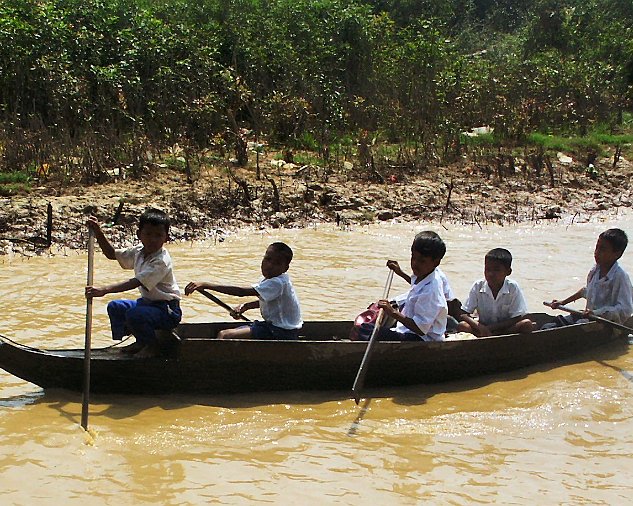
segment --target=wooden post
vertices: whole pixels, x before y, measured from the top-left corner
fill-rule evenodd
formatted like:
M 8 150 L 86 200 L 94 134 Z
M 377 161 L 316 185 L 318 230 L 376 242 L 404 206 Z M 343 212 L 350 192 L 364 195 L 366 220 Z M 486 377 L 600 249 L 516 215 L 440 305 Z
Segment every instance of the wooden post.
M 46 242 L 48 248 L 52 245 L 52 233 L 53 215 L 53 211 L 52 204 L 49 202 L 47 206 L 47 215 L 46 238 Z

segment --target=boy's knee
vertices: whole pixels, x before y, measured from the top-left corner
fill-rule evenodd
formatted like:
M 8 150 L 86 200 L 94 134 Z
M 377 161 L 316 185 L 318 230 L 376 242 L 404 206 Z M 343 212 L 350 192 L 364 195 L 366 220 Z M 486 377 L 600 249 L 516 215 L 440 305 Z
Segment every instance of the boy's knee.
M 128 310 L 125 315 L 126 323 L 131 327 L 136 327 L 145 324 L 147 321 L 147 316 L 145 312 L 142 307 L 135 307 Z
M 528 319 L 527 319 L 520 321 L 517 326 L 517 331 L 520 333 L 528 333 L 532 332 L 535 328 L 535 323 Z
M 119 313 L 125 309 L 125 306 L 122 304 L 120 300 L 111 300 L 107 305 L 107 313 L 110 315 Z
M 473 330 L 470 324 L 466 322 L 462 321 L 457 326 L 456 331 L 458 332 L 462 332 L 471 333 L 474 331 Z

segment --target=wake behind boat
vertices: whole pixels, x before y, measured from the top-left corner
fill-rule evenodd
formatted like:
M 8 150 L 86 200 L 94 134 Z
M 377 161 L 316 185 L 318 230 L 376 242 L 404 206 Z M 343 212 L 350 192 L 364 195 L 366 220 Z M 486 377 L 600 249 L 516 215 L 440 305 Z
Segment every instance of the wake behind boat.
M 91 391 L 99 393 L 142 394 L 219 394 L 269 391 L 308 390 L 350 390 L 367 346 L 365 341 L 349 341 L 352 321 L 313 321 L 304 323 L 301 339 L 293 341 L 216 340 L 218 330 L 235 327 L 241 323 L 183 323 L 175 330 L 181 341 L 164 342 L 163 354 L 159 357 L 143 358 L 122 354 L 117 347 L 93 349 L 91 353 Z M 460 340 L 451 338 L 443 342 L 379 342 L 375 345 L 365 383 L 365 387 L 388 387 L 441 382 L 509 371 L 568 358 L 615 341 L 626 341 L 627 333 L 596 322 L 591 322 L 525 334 L 517 334 Z M 42 350 L 19 344 L 5 337 L 0 337 L 0 367 L 17 377 L 46 389 L 55 387 L 82 392 L 84 349 Z M 529 315 L 540 326 L 554 318 L 542 313 Z

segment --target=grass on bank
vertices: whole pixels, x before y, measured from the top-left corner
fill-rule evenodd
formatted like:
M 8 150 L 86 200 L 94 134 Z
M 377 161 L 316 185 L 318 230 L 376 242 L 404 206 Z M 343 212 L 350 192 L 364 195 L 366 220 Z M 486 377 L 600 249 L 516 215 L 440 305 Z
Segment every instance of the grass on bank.
M 28 173 L 21 171 L 16 172 L 0 172 L 0 196 L 8 196 L 30 192 L 31 187 L 30 184 L 30 177 Z

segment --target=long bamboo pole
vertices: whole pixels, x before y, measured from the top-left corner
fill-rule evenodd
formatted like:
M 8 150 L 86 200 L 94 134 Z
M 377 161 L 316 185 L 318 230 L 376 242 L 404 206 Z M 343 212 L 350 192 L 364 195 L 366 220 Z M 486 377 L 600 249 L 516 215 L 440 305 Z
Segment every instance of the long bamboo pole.
M 93 301 L 92 297 L 87 297 L 86 302 L 85 335 L 84 360 L 83 393 L 82 402 L 81 427 L 87 431 L 88 427 L 89 402 L 90 386 L 91 344 L 92 325 Z M 93 286 L 94 262 L 94 246 L 95 238 L 93 230 L 89 228 L 88 251 L 87 286 Z

